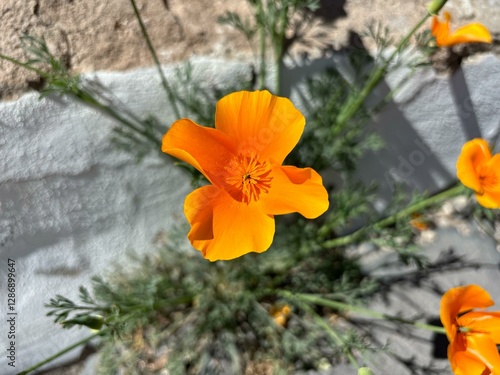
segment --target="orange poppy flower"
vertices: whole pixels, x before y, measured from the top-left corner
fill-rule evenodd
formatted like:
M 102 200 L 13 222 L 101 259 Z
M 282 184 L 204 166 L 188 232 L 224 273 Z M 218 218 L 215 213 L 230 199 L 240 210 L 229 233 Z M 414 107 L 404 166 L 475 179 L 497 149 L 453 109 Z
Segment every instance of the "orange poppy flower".
M 500 208 L 500 153 L 492 156 L 487 142 L 483 139 L 477 138 L 466 143 L 463 147 L 456 166 L 458 179 L 466 186 L 474 190 L 478 201 L 481 205 L 487 208 Z
M 321 176 L 312 169 L 281 165 L 286 157 L 298 142 L 305 125 L 305 118 L 288 99 L 271 95 L 268 91 L 241 91 L 225 96 L 216 104 L 215 129 L 203 127 L 188 119 L 182 119 L 175 122 L 163 138 L 162 151 L 187 162 L 200 171 L 212 183 L 189 193 L 184 204 L 184 212 L 191 226 L 188 238 L 193 246 L 202 252 L 203 256 L 211 261 L 233 259 L 250 252 L 262 252 L 268 249 L 272 242 L 275 230 L 274 215 L 297 212 L 308 218 L 316 218 L 327 210 L 329 205 L 327 192 L 323 185 Z
M 500 357 L 496 345 L 500 343 L 500 312 L 475 311 L 474 309 L 483 309 L 493 305 L 494 303 L 489 294 L 483 289 L 476 285 L 469 285 L 450 289 L 442 296 L 440 308 L 440 317 L 450 343 L 448 347 L 448 358 L 455 375 L 500 375 Z
M 440 21 L 437 16 L 432 16 L 431 33 L 436 39 L 437 46 L 442 47 L 447 47 L 462 43 L 471 43 L 475 42 L 482 43 L 492 43 L 492 38 L 485 26 L 479 23 L 472 23 L 464 26 L 458 29 L 454 32 L 450 34 L 450 27 L 449 23 L 451 19 L 451 15 L 447 12 L 444 12 L 444 22 Z

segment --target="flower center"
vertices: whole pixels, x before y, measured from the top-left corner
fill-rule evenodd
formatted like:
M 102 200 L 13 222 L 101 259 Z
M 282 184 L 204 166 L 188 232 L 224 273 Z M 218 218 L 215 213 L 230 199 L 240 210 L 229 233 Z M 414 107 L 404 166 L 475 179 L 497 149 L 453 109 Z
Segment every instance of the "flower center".
M 229 175 L 224 179 L 228 186 L 227 192 L 237 200 L 248 204 L 252 201 L 258 201 L 262 192 L 267 193 L 271 185 L 272 177 L 269 176 L 271 170 L 267 161 L 263 162 L 259 161 L 254 152 L 248 156 L 240 156 L 233 158 L 225 168 Z
M 480 171 L 479 175 L 479 179 L 481 184 L 481 186 L 484 190 L 492 192 L 500 192 L 500 176 L 495 172 L 497 171 L 491 171 L 491 169 L 489 168 L 482 168 Z

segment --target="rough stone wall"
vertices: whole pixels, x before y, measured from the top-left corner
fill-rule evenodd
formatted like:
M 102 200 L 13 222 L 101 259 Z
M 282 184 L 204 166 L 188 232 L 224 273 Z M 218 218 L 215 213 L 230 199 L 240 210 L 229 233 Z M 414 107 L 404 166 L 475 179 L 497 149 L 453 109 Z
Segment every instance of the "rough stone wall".
M 98 70 L 122 70 L 152 65 L 152 60 L 137 23 L 129 0 L 1 0 L 0 5 L 0 53 L 24 60 L 28 58 L 21 47 L 19 37 L 23 34 L 44 36 L 52 52 L 65 60 L 69 69 L 75 73 L 90 72 Z M 253 11 L 246 0 L 225 0 L 135 0 L 162 64 L 169 64 L 187 59 L 193 56 L 208 56 L 257 62 L 254 55 L 258 52 L 257 39 L 249 44 L 241 33 L 228 26 L 217 23 L 217 19 L 228 11 L 237 12 L 245 21 Z M 361 35 L 364 44 L 370 48 L 375 47 L 370 38 L 364 37 L 370 24 L 377 23 L 388 28 L 395 39 L 402 37 L 424 14 L 427 0 L 404 1 L 400 0 L 320 0 L 321 9 L 314 13 L 315 19 L 301 27 L 302 43 L 297 43 L 291 51 L 296 55 L 305 53 L 315 57 L 322 56 L 326 49 L 342 49 L 352 43 L 351 34 Z M 450 11 L 453 17 L 452 29 L 468 22 L 482 22 L 496 35 L 500 34 L 500 0 L 450 0 L 444 9 Z M 17 97 L 19 93 L 39 84 L 37 75 L 0 59 L 0 97 L 5 99 Z M 303 14 L 298 20 L 306 18 Z

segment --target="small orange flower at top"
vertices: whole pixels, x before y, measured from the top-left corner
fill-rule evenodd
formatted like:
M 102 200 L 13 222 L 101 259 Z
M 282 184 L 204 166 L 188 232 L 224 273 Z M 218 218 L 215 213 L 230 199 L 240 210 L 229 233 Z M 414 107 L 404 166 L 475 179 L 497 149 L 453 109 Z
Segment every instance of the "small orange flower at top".
M 189 193 L 184 204 L 184 212 L 191 226 L 188 237 L 193 247 L 202 252 L 203 256 L 211 261 L 233 259 L 250 252 L 264 252 L 271 246 L 275 229 L 274 215 L 297 212 L 308 218 L 315 218 L 324 213 L 329 205 L 328 194 L 322 183 L 322 177 L 311 168 L 298 168 L 291 166 L 282 166 L 283 161 L 298 142 L 304 130 L 305 118 L 288 99 L 271 95 L 268 91 L 242 91 L 230 94 L 219 100 L 216 106 L 215 129 L 201 126 L 188 119 L 182 119 L 175 122 L 163 138 L 162 151 L 189 163 L 202 173 L 212 183 Z
M 448 356 L 454 375 L 500 375 L 500 356 L 496 346 L 500 343 L 500 312 L 477 311 L 474 309 L 482 309 L 492 306 L 494 303 L 487 291 L 476 285 L 469 285 L 450 289 L 442 296 L 440 310 L 440 318 L 449 341 Z
M 456 166 L 458 179 L 467 187 L 473 189 L 476 193 L 476 198 L 481 205 L 487 208 L 500 208 L 500 153 L 492 156 L 487 142 L 483 139 L 478 138 L 467 142 L 463 147 Z
M 431 33 L 436 39 L 437 46 L 442 47 L 447 47 L 462 43 L 492 43 L 492 38 L 489 32 L 485 26 L 479 23 L 472 23 L 464 26 L 458 29 L 454 32 L 450 34 L 450 24 L 451 16 L 448 12 L 444 12 L 444 22 L 440 21 L 437 16 L 432 16 Z

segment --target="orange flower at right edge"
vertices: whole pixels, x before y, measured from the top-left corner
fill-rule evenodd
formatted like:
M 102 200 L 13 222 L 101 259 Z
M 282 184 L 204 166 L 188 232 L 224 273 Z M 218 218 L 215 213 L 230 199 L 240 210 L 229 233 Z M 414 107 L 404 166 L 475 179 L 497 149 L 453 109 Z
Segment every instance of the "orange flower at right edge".
M 482 309 L 495 305 L 487 291 L 477 285 L 468 285 L 449 289 L 441 299 L 440 318 L 450 343 L 448 347 L 448 357 L 454 375 L 500 375 L 500 356 L 496 345 L 500 343 L 500 311 L 477 311 L 473 309 Z
M 487 142 L 483 139 L 478 138 L 467 142 L 463 147 L 456 166 L 457 170 L 457 176 L 463 185 L 474 190 L 479 204 L 487 208 L 500 208 L 500 153 L 492 156 Z
M 444 12 L 444 22 L 441 22 L 437 16 L 432 17 L 431 32 L 436 39 L 436 44 L 440 47 L 447 47 L 462 43 L 492 43 L 492 38 L 489 32 L 485 26 L 479 23 L 472 23 L 464 26 L 458 29 L 454 32 L 450 34 L 450 24 L 451 16 L 448 12 Z
M 477 311 L 473 309 L 482 309 L 492 306 L 494 302 L 486 291 L 477 285 L 468 285 L 453 288 L 447 291 L 441 299 L 440 312 L 440 318 L 446 332 L 447 337 L 450 343 L 448 347 L 448 357 L 454 375 L 500 375 L 500 357 L 497 347 L 500 342 L 500 312 Z

